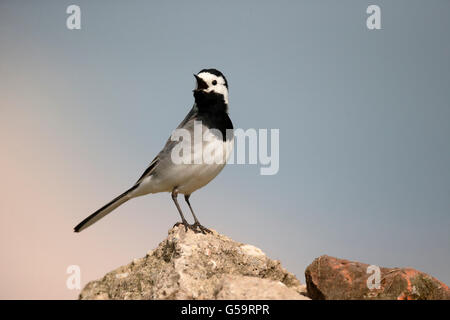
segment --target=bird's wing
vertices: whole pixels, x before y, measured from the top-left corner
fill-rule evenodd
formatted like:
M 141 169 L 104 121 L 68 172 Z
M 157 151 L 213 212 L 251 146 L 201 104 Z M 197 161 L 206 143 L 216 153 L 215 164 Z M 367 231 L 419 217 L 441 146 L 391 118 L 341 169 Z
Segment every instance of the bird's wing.
M 167 154 L 167 151 L 172 149 L 178 142 L 179 141 L 172 141 L 170 137 L 169 137 L 165 145 L 161 151 L 159 153 L 152 161 L 138 180 L 135 185 L 139 185 L 142 181 L 144 179 L 152 174 L 157 167 L 162 157 Z M 194 119 L 197 113 L 198 109 L 194 103 L 194 105 L 186 116 L 182 122 L 178 125 L 177 129 L 184 127 L 188 122 Z
M 151 174 L 156 167 L 159 161 L 159 157 L 157 155 L 146 169 L 144 172 L 135 184 L 135 185 L 139 185 L 142 181 L 145 178 Z

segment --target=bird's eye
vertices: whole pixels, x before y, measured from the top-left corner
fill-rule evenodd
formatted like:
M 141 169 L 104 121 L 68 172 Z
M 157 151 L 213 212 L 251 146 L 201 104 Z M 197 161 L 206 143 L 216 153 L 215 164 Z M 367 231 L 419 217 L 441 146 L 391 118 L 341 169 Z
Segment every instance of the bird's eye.
M 213 85 L 216 85 L 217 83 L 216 79 L 215 81 L 214 79 L 212 82 Z

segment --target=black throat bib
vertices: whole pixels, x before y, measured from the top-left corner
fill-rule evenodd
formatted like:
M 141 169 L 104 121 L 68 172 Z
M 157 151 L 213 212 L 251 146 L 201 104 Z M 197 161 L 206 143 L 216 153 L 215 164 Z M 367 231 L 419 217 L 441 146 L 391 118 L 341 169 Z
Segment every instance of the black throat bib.
M 233 125 L 229 117 L 227 112 L 228 107 L 224 100 L 223 95 L 214 92 L 194 91 L 194 95 L 197 108 L 197 119 L 204 125 L 209 129 L 216 129 L 221 132 L 223 141 L 232 140 L 232 135 L 228 138 L 226 133 L 228 128 L 229 132 L 233 129 Z

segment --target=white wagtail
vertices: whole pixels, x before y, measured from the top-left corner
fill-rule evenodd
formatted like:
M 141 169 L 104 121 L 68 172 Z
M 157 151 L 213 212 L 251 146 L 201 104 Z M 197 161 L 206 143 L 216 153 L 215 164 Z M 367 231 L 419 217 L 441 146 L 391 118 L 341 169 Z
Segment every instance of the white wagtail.
M 223 161 L 214 162 L 174 163 L 172 156 L 172 152 L 176 146 L 183 142 L 169 139 L 163 148 L 150 164 L 135 184 L 128 190 L 86 218 L 74 228 L 74 232 L 79 232 L 87 228 L 130 199 L 150 193 L 171 192 L 172 198 L 183 221 L 177 223 L 176 225 L 182 224 L 195 232 L 209 232 L 209 230 L 201 225 L 194 212 L 189 201 L 190 195 L 196 190 L 204 186 L 217 176 L 224 166 L 233 147 L 233 126 L 228 114 L 228 84 L 224 75 L 216 69 L 203 69 L 196 76 L 197 87 L 193 90 L 195 101 L 194 105 L 177 129 L 184 129 L 193 135 L 196 127 L 201 122 L 201 132 L 209 132 L 209 138 L 201 141 L 201 149 L 194 146 L 191 150 L 191 159 L 203 159 L 204 153 L 214 151 L 223 154 Z M 195 222 L 191 225 L 187 222 L 176 198 L 179 193 L 183 194 L 193 216 Z

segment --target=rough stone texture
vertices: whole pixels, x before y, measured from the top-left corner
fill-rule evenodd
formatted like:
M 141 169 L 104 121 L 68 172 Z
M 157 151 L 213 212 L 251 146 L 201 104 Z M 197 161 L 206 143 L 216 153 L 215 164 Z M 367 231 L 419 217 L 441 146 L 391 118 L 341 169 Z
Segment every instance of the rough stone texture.
M 295 276 L 282 268 L 279 261 L 269 259 L 261 250 L 251 245 L 238 243 L 214 231 L 210 234 L 195 234 L 190 230 L 186 232 L 183 225 L 170 230 L 167 238 L 154 250 L 148 253 L 145 257 L 138 259 L 105 275 L 102 279 L 88 283 L 80 294 L 80 299 L 309 299 L 304 296 L 305 290 Z
M 332 257 L 324 255 L 314 260 L 312 264 L 308 266 L 305 272 L 308 296 L 314 300 L 319 299 L 333 300 L 338 299 L 405 300 L 433 300 L 450 299 L 450 293 L 449 289 L 445 284 L 434 278 L 422 272 L 409 268 L 380 268 L 380 285 L 379 289 L 374 288 L 370 290 L 367 284 L 369 277 L 373 274 L 373 270 L 367 273 L 368 264 L 360 263 Z M 369 282 L 374 283 L 373 278 Z
M 264 279 L 247 276 L 224 275 L 222 279 L 221 283 L 218 287 L 216 299 L 221 300 L 230 300 L 241 299 L 245 300 L 250 299 L 275 300 L 275 299 L 282 300 L 310 300 L 310 299 L 300 294 L 292 288 L 289 288 L 281 282 L 267 279 Z

